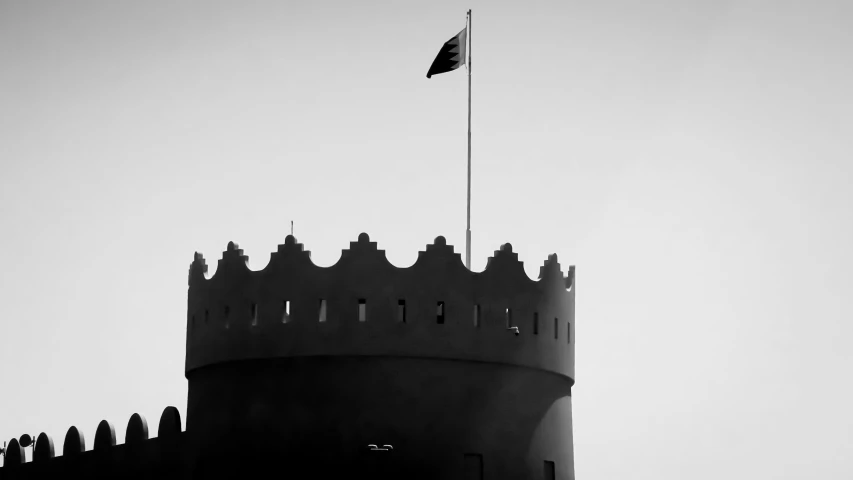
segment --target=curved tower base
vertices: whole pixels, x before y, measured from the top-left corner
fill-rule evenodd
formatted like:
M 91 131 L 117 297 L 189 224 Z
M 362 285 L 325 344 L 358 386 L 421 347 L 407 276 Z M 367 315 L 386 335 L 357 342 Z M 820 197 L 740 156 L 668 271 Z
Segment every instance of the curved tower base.
M 389 478 L 426 479 L 480 479 L 478 469 L 489 480 L 546 478 L 546 462 L 553 462 L 557 479 L 573 479 L 571 381 L 555 374 L 522 367 L 460 361 L 383 357 L 305 357 L 227 363 L 198 369 L 189 375 L 188 432 L 193 436 L 194 478 L 233 478 L 267 471 L 279 475 L 306 475 L 311 478 L 331 478 L 336 475 L 371 474 Z M 385 450 L 370 450 L 369 445 L 392 447 Z

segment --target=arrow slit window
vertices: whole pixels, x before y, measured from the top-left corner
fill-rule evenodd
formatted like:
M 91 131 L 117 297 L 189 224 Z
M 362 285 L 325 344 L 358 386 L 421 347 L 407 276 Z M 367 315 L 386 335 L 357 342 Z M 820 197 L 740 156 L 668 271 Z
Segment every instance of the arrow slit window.
M 327 307 L 326 300 L 324 299 L 320 299 L 319 302 L 319 308 L 318 317 L 319 315 L 318 321 L 321 322 L 326 322 L 327 318 L 326 319 L 327 313 Z
M 283 302 L 283 306 L 282 323 L 288 323 L 290 320 L 290 301 L 289 300 Z
M 397 311 L 398 313 L 397 318 L 398 316 L 398 322 L 402 323 L 406 323 L 406 304 L 404 299 L 399 299 L 398 302 L 398 307 Z

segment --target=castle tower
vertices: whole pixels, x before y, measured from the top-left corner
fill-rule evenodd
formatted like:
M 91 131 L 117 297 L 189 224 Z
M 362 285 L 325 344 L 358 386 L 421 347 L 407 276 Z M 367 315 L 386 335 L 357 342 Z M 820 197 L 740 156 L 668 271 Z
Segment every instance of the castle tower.
M 239 478 L 262 472 L 311 478 L 340 474 L 352 479 L 365 469 L 394 478 L 453 479 L 574 479 L 571 398 L 574 375 L 574 266 L 565 278 L 555 255 L 548 257 L 537 281 L 530 280 L 509 243 L 497 250 L 482 273 L 470 272 L 442 236 L 435 239 L 409 268 L 394 267 L 366 234 L 361 234 L 333 267 L 317 267 L 293 236 L 288 236 L 263 270 L 251 271 L 242 250 L 230 242 L 213 277 L 207 279 L 205 259 L 197 253 L 189 271 L 187 347 L 185 374 L 189 384 L 186 431 L 188 448 L 186 460 L 193 478 Z

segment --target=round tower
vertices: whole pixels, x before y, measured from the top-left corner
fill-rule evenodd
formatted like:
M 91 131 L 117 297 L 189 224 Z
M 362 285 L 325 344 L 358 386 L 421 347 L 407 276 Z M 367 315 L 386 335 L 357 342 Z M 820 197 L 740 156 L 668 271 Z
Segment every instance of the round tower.
M 188 464 L 194 478 L 233 478 L 264 472 L 320 478 L 367 473 L 387 478 L 428 479 L 574 479 L 571 392 L 574 381 L 574 266 L 565 278 L 554 254 L 544 263 L 537 281 L 530 280 L 509 243 L 497 250 L 482 273 L 470 272 L 442 236 L 435 239 L 409 268 L 394 267 L 366 234 L 361 234 L 333 267 L 317 267 L 293 236 L 288 236 L 263 270 L 251 271 L 241 249 L 230 242 L 212 278 L 207 278 L 204 258 L 197 253 L 189 271 L 186 377 L 189 385 L 186 432 L 190 441 Z

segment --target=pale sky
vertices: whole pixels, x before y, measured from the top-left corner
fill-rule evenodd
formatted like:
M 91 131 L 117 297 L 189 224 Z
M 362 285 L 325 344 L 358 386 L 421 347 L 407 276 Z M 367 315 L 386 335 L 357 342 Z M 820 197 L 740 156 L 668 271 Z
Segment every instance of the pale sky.
M 467 91 L 465 70 L 424 77 L 440 46 L 464 27 L 466 9 L 473 9 L 473 268 L 479 272 L 499 245 L 510 241 L 533 279 L 549 253 L 557 253 L 564 269 L 577 264 L 576 381 L 573 394 L 576 477 L 584 480 L 853 479 L 853 314 L 848 297 L 853 287 L 853 1 L 601 1 L 241 2 L 0 1 L 0 439 L 48 432 L 59 450 L 70 425 L 82 429 L 89 450 L 101 419 L 112 421 L 121 444 L 131 414 L 144 414 L 154 435 L 161 410 L 172 404 L 186 414 L 184 366 L 188 267 L 196 250 L 206 257 L 211 275 L 229 240 L 240 244 L 254 269 L 262 269 L 295 220 L 295 233 L 318 265 L 332 265 L 360 232 L 367 232 L 397 266 L 407 266 L 440 234 L 464 254 Z

